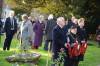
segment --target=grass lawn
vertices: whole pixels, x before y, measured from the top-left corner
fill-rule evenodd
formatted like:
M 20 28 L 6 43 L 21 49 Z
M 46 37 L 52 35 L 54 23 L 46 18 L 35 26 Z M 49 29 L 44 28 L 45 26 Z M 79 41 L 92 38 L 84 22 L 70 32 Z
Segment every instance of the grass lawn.
M 80 65 L 78 66 L 100 66 L 100 48 L 97 48 L 96 43 L 97 42 L 94 42 L 90 41 L 89 44 L 87 51 L 85 55 L 85 57 L 84 61 L 80 62 Z M 11 46 L 11 50 L 9 51 L 2 51 L 2 48 L 4 40 L 4 36 L 1 37 L 0 50 L 0 66 L 11 66 L 11 64 L 7 62 L 6 63 L 5 57 L 9 56 L 13 54 L 18 51 L 18 48 L 16 48 L 20 45 L 19 44 L 18 40 L 14 39 L 13 40 Z M 48 57 L 48 53 L 47 55 L 48 52 L 43 50 L 43 47 L 40 47 L 39 50 L 29 50 L 32 52 L 36 52 L 41 54 L 41 58 L 39 59 L 38 66 L 46 66 L 46 61 Z M 49 55 L 49 65 L 51 61 L 50 62 L 51 57 Z M 26 64 L 22 64 L 24 65 L 20 65 L 23 66 L 30 66 Z

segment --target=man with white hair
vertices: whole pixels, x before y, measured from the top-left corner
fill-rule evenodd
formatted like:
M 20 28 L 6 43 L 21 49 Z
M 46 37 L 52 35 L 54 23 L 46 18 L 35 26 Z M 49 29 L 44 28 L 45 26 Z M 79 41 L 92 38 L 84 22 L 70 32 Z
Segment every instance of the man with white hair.
M 10 47 L 12 39 L 14 35 L 17 31 L 17 21 L 14 16 L 15 12 L 14 14 L 14 11 L 10 11 L 10 14 L 8 18 L 6 19 L 4 29 L 6 34 L 6 38 L 4 43 L 3 50 L 10 50 Z
M 66 42 L 66 30 L 64 28 L 65 24 L 66 26 L 66 22 L 64 18 L 65 17 L 58 17 L 57 20 L 57 24 L 55 28 L 53 30 L 53 47 L 52 45 L 53 49 L 52 52 L 53 50 L 53 62 L 55 62 L 59 57 L 59 52 L 60 52 L 64 51 L 66 54 L 67 55 L 67 50 L 64 45 Z M 68 60 L 67 56 L 65 56 L 64 57 L 64 66 L 70 66 L 68 64 Z M 51 65 L 54 66 L 55 66 L 55 64 Z
M 52 32 L 54 27 L 56 26 L 56 21 L 54 20 L 54 18 L 53 18 L 53 14 L 51 14 L 48 16 L 48 19 L 46 23 L 46 27 L 45 27 L 45 35 L 46 35 L 46 40 L 45 40 L 44 50 L 47 50 L 50 49 L 51 50 L 52 49 Z M 50 44 L 50 45 L 49 45 Z M 50 47 L 49 47 L 50 46 Z
M 53 14 L 51 14 L 48 16 L 48 20 L 50 20 L 54 18 Z

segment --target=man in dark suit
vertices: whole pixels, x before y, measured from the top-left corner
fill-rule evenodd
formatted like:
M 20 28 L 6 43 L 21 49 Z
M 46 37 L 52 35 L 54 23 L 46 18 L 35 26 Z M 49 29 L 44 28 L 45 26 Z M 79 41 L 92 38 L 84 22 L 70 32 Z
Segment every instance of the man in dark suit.
M 9 16 L 6 20 L 4 29 L 6 34 L 6 38 L 4 43 L 3 50 L 10 50 L 10 47 L 12 39 L 14 35 L 17 31 L 17 21 L 14 16 L 14 11 L 11 11 L 10 14 L 10 18 Z
M 63 17 L 59 17 L 58 19 L 57 17 L 57 24 L 55 28 L 53 30 L 53 44 L 52 48 L 53 46 L 52 52 L 53 50 L 53 61 L 54 63 L 56 59 L 57 60 L 59 57 L 59 52 L 60 52 L 64 51 L 66 54 L 67 55 L 67 50 L 64 45 L 65 45 L 66 41 L 66 31 L 64 27 L 65 25 L 65 19 Z M 68 60 L 67 56 L 65 56 L 64 57 L 64 66 L 70 66 L 68 64 Z M 55 66 L 55 64 L 51 65 L 54 66 Z
M 51 13 L 48 18 L 48 20 L 46 24 L 45 32 L 46 38 L 44 48 L 44 50 L 48 50 L 49 47 L 50 51 L 52 48 L 51 49 L 52 43 L 52 33 L 53 29 L 56 25 L 56 21 L 53 19 L 53 15 Z M 49 46 L 48 48 L 49 44 L 50 42 L 50 48 Z

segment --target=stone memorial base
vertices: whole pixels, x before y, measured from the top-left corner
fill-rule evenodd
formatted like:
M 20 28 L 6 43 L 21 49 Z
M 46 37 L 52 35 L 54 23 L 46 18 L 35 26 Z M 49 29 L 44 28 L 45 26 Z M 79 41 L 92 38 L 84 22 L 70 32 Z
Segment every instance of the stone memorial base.
M 39 59 L 41 55 L 37 53 L 23 53 L 19 54 L 15 54 L 11 56 L 9 56 L 5 58 L 7 62 L 11 63 L 12 65 L 13 66 L 20 66 L 22 64 L 28 64 L 28 66 L 33 66 L 37 64 Z

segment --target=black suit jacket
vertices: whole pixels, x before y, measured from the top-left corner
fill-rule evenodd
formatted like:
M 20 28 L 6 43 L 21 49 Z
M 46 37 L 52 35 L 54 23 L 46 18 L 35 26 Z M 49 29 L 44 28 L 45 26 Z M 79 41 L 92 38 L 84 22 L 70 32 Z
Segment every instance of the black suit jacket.
M 9 16 L 6 20 L 4 30 L 5 28 L 5 32 L 9 32 L 11 29 L 11 20 Z M 14 30 L 16 33 L 17 29 L 17 21 L 14 17 Z
M 66 35 L 65 31 L 66 33 L 65 29 L 61 28 L 58 26 L 56 26 L 53 30 L 53 48 L 52 48 L 54 53 L 59 52 L 60 52 L 61 47 L 62 48 L 65 48 L 65 46 L 64 46 L 66 42 Z

